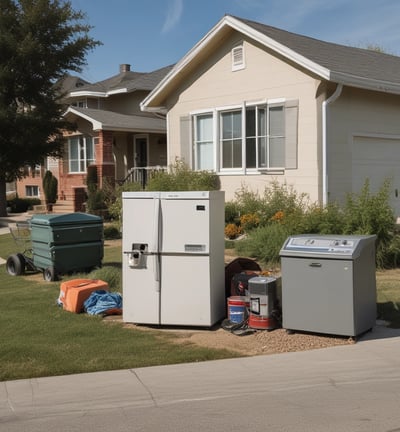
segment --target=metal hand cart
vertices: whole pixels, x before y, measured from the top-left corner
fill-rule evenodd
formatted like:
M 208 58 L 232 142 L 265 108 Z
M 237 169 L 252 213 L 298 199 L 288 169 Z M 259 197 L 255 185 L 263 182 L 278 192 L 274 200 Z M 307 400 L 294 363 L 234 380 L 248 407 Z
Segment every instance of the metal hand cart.
M 26 270 L 33 271 L 37 271 L 33 263 L 33 258 L 31 240 L 31 231 L 29 221 L 25 222 L 20 222 L 9 224 L 9 230 L 16 244 L 20 249 L 21 251 L 15 254 L 10 255 L 7 260 L 6 265 L 7 272 L 11 275 L 15 276 L 24 274 Z

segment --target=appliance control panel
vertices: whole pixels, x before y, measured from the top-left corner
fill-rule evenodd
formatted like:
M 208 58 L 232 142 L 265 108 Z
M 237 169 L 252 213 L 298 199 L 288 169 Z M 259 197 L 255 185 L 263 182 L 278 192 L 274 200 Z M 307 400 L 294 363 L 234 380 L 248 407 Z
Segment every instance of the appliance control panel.
M 312 253 L 316 252 L 321 253 L 347 254 L 351 255 L 357 246 L 358 242 L 357 240 L 343 237 L 334 237 L 330 238 L 324 237 L 319 237 L 306 236 L 302 237 L 290 237 L 284 248 L 288 250 L 294 250 L 299 252 Z

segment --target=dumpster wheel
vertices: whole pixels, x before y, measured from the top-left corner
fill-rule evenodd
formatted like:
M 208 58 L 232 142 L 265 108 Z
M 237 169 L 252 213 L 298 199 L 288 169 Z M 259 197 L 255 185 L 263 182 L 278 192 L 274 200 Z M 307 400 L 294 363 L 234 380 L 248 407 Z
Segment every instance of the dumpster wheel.
M 49 282 L 56 281 L 58 278 L 54 267 L 49 267 L 43 270 L 43 277 L 45 281 Z

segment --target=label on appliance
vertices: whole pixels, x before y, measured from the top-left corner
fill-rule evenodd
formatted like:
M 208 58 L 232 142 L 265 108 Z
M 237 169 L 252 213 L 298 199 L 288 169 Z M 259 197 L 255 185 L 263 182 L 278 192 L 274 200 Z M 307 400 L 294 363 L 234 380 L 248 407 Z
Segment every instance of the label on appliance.
M 205 211 L 206 207 L 205 205 L 197 205 L 196 208 L 197 211 Z
M 184 246 L 185 252 L 205 252 L 206 250 L 206 245 L 198 244 L 185 244 Z

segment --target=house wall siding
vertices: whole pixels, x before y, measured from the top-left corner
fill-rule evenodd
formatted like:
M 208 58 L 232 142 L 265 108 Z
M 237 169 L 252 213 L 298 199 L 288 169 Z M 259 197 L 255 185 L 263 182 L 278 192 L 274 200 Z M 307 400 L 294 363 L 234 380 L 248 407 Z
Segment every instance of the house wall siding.
M 351 191 L 352 182 L 353 136 L 375 136 L 399 138 L 400 134 L 400 96 L 345 87 L 340 97 L 329 107 L 328 116 L 328 151 L 327 155 L 328 163 L 328 186 L 329 200 L 343 202 L 347 193 Z
M 195 72 L 189 76 L 170 98 L 168 121 L 169 135 L 169 163 L 173 163 L 175 157 L 181 155 L 180 118 L 196 111 L 229 106 L 240 106 L 245 102 L 260 101 L 281 98 L 298 100 L 299 111 L 298 146 L 298 169 L 286 170 L 284 175 L 221 175 L 221 187 L 226 191 L 226 200 L 233 199 L 235 192 L 245 184 L 255 190 L 262 192 L 269 183 L 274 180 L 294 185 L 299 192 L 307 192 L 312 200 L 318 200 L 320 196 L 320 160 L 318 126 L 317 122 L 320 105 L 316 98 L 317 88 L 320 82 L 302 71 L 291 66 L 282 60 L 266 52 L 265 48 L 249 40 L 243 39 L 233 32 L 217 50 L 210 53 L 206 61 L 199 64 Z M 232 72 L 231 49 L 243 40 L 246 68 Z

